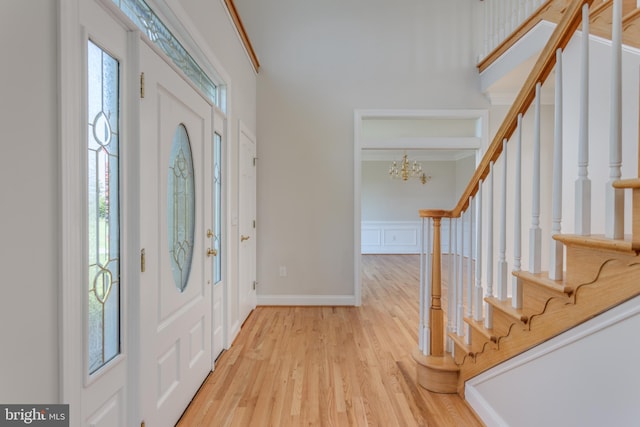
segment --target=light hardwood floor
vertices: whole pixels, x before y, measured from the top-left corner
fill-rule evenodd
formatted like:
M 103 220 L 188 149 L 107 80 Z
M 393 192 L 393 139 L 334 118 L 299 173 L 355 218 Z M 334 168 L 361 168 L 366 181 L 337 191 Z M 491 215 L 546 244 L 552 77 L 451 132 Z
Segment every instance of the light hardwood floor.
M 232 347 L 221 356 L 213 373 L 208 377 L 179 422 L 178 426 L 423 426 L 479 426 L 483 425 L 458 395 L 434 395 L 416 384 L 416 366 L 410 354 L 417 345 L 417 329 L 419 317 L 419 258 L 411 255 L 367 255 L 362 258 L 363 303 L 361 307 L 258 307 L 248 318 Z

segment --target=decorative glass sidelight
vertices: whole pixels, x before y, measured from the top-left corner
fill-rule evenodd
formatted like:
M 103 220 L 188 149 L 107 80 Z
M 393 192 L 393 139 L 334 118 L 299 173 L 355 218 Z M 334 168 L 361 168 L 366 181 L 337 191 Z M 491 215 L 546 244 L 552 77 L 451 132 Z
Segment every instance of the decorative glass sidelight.
M 171 266 L 176 287 L 183 292 L 187 286 L 193 255 L 195 227 L 195 186 L 193 162 L 189 139 L 186 127 L 180 123 L 175 132 L 171 149 L 168 173 L 167 198 L 168 240 Z
M 222 193 L 221 170 L 221 164 L 222 160 L 221 155 L 222 138 L 220 134 L 214 133 L 213 174 L 213 187 L 214 195 L 213 199 L 214 203 L 213 210 L 214 214 L 214 225 L 213 248 L 217 251 L 217 255 L 214 260 L 213 272 L 214 284 L 220 282 L 222 278 L 221 270 L 222 266 L 221 235 L 222 231 Z
M 88 369 L 90 374 L 99 369 L 120 353 L 120 223 L 119 188 L 119 62 L 90 40 L 88 46 L 88 83 L 87 87 L 88 97 L 88 161 L 87 165 L 88 181 L 88 330 Z

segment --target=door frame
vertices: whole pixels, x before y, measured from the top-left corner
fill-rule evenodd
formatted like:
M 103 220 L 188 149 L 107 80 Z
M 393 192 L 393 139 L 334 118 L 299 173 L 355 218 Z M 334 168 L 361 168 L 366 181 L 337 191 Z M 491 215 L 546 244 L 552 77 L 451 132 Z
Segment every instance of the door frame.
M 71 425 L 80 425 L 82 421 L 82 390 L 85 384 L 84 295 L 80 290 L 85 288 L 85 231 L 77 225 L 85 223 L 86 199 L 84 192 L 86 153 L 86 126 L 83 122 L 86 90 L 79 82 L 86 81 L 85 57 L 82 48 L 86 36 L 82 24 L 80 3 L 88 0 L 57 0 L 58 14 L 58 96 L 59 125 L 57 134 L 59 151 L 59 231 L 60 249 L 58 253 L 58 326 L 59 403 L 69 404 L 69 418 Z M 140 421 L 140 386 L 137 373 L 140 360 L 138 315 L 140 303 L 137 292 L 140 281 L 139 203 L 139 181 L 136 177 L 140 156 L 137 144 L 124 144 L 121 148 L 121 185 L 122 198 L 121 221 L 123 239 L 121 254 L 124 263 L 128 263 L 129 268 L 121 272 L 124 284 L 122 295 L 121 316 L 127 323 L 121 323 L 121 328 L 127 331 L 121 335 L 122 356 L 127 360 L 127 395 L 125 425 L 137 425 Z M 121 84 L 122 132 L 128 141 L 137 141 L 139 136 L 139 45 L 145 42 L 157 49 L 117 6 L 112 0 L 92 0 L 119 23 L 127 33 L 127 51 L 121 66 Z M 201 36 L 189 33 L 175 21 L 185 22 L 184 11 L 168 7 L 165 0 L 153 2 L 154 11 L 180 40 L 211 79 L 226 88 L 227 100 L 231 98 L 231 80 L 213 53 L 200 47 L 207 44 Z M 228 257 L 222 272 L 226 294 L 228 294 L 231 246 L 228 240 L 230 227 L 228 219 L 230 210 L 228 185 L 231 177 L 230 170 L 229 136 L 227 123 L 231 108 L 229 102 L 225 113 L 220 112 L 224 118 L 223 151 L 223 246 Z M 229 339 L 229 322 L 225 314 L 225 340 Z M 223 309 L 228 312 L 226 296 Z
M 362 150 L 371 149 L 477 149 L 476 163 L 479 159 L 479 155 L 485 151 L 488 144 L 488 111 L 483 109 L 449 110 L 423 110 L 355 109 L 354 114 L 354 162 L 353 166 L 354 194 L 354 237 L 353 245 L 354 251 L 354 298 L 356 306 L 360 306 L 362 302 L 361 261 L 361 190 Z M 414 119 L 450 119 L 456 119 L 465 118 L 478 120 L 477 138 L 461 137 L 437 138 L 432 137 L 414 138 L 377 139 L 367 138 L 363 135 L 363 122 L 368 119 L 386 119 L 391 120 Z

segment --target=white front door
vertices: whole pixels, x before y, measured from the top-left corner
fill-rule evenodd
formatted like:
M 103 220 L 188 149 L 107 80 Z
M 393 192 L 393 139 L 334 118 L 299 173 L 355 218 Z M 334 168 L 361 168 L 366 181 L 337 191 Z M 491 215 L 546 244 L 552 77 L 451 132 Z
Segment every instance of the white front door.
M 205 151 L 212 138 L 212 106 L 159 56 L 143 42 L 141 50 L 141 70 L 144 74 L 145 87 L 140 112 L 141 245 L 145 252 L 145 268 L 140 285 L 140 379 L 141 417 L 148 427 L 171 426 L 175 424 L 212 368 L 211 340 L 212 288 L 211 267 L 214 257 L 206 255 L 210 244 L 206 231 L 212 227 L 209 220 L 211 205 L 205 202 L 205 177 L 211 174 L 204 169 L 210 163 L 205 161 Z
M 239 193 L 239 230 L 240 234 L 239 251 L 239 311 L 240 319 L 244 320 L 256 306 L 256 224 L 256 148 L 255 137 L 241 123 L 239 129 L 239 168 L 240 172 Z

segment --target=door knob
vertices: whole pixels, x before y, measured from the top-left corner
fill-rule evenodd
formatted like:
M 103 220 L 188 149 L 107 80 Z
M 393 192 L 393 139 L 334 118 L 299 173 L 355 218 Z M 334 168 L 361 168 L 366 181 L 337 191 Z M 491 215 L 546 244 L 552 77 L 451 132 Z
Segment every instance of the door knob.
M 242 242 L 250 239 L 250 236 L 241 235 L 240 241 Z
M 207 255 L 208 257 L 213 256 L 217 256 L 218 253 L 216 249 L 207 248 Z

